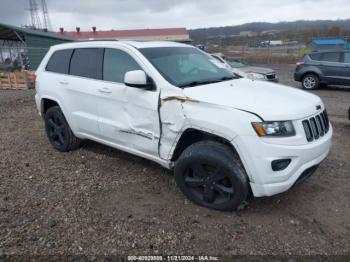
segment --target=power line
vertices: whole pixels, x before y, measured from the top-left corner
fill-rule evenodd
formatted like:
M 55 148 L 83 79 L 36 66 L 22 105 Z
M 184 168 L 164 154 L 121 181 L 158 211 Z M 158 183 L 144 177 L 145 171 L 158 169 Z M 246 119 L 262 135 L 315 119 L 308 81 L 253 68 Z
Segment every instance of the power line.
M 38 6 L 36 0 L 29 0 L 29 9 L 31 17 L 31 27 L 34 29 L 41 29 L 42 27 L 41 22 L 39 17 Z
M 52 29 L 51 22 L 49 16 L 48 10 L 46 2 L 46 0 L 41 0 L 41 5 L 42 9 L 43 17 L 44 28 L 50 31 Z
M 29 0 L 29 8 L 31 20 L 31 24 L 29 27 L 36 29 L 52 30 L 52 27 L 51 22 L 49 16 L 48 8 L 46 2 L 46 0 L 42 0 L 40 1 L 41 5 L 41 11 L 36 0 Z M 42 18 L 40 12 L 40 10 L 42 14 Z

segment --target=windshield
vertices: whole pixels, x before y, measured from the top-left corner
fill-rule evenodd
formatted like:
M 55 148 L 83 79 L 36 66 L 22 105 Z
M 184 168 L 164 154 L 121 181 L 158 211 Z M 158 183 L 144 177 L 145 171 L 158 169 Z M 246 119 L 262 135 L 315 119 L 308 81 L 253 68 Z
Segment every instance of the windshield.
M 228 61 L 229 65 L 234 68 L 239 68 L 247 66 L 248 65 L 243 62 L 238 60 L 230 60 L 232 61 Z
M 167 81 L 176 86 L 181 87 L 187 87 L 216 82 L 224 81 L 237 78 L 234 74 L 223 68 L 220 68 L 212 62 L 208 56 L 195 48 L 189 47 L 158 47 L 154 48 L 143 48 L 139 50 L 153 65 Z

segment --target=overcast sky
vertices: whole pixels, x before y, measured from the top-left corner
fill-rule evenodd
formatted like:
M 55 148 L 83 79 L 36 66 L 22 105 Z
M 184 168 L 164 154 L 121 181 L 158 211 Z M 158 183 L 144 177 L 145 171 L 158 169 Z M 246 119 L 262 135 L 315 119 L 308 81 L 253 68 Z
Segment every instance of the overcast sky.
M 47 0 L 50 18 L 54 30 L 58 31 L 58 27 L 63 27 L 67 30 L 75 30 L 75 26 L 80 26 L 82 30 L 90 30 L 92 26 L 97 26 L 97 29 L 105 30 L 112 29 L 151 28 L 178 27 L 196 28 L 231 25 L 238 25 L 243 23 L 264 21 L 269 22 L 303 20 L 330 19 L 343 19 L 350 18 L 350 5 L 349 0 L 291 0 L 287 1 L 279 0 Z M 29 5 L 29 0 L 0 0 L 0 22 L 18 25 L 30 24 Z M 42 0 L 36 0 L 39 4 Z

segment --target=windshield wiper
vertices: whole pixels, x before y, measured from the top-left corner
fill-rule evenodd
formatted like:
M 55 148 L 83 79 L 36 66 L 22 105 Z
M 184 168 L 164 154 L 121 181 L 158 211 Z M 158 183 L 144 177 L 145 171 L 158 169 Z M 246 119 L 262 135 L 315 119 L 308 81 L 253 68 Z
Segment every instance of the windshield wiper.
M 195 81 L 191 81 L 193 82 L 188 82 L 180 85 L 178 86 L 182 88 L 185 87 L 192 87 L 197 85 L 203 82 Z
M 228 77 L 226 76 L 218 79 L 203 81 L 194 81 L 188 82 L 180 85 L 178 86 L 182 88 L 187 87 L 193 87 L 199 85 L 209 84 L 214 83 L 225 81 L 232 80 L 232 79 L 236 79 L 238 78 L 234 76 L 230 76 Z
M 238 79 L 237 78 L 236 76 L 231 76 L 229 77 L 224 77 L 220 78 L 220 81 L 225 81 L 234 79 Z

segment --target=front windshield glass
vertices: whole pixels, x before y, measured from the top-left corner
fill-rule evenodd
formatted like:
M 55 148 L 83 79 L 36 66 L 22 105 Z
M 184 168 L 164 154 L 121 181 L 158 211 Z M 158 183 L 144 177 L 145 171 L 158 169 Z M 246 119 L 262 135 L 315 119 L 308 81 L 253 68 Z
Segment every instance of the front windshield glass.
M 220 68 L 212 62 L 210 57 L 195 48 L 189 47 L 157 47 L 153 48 L 143 48 L 138 50 L 151 62 L 164 78 L 172 84 L 179 87 L 187 87 L 216 82 L 224 81 L 236 78 L 234 74 L 223 68 Z
M 238 68 L 245 67 L 246 65 L 245 63 L 238 60 L 230 60 L 232 61 L 228 61 L 229 65 L 234 68 Z

